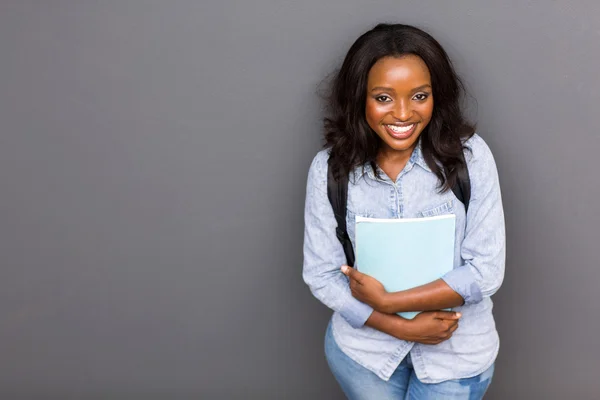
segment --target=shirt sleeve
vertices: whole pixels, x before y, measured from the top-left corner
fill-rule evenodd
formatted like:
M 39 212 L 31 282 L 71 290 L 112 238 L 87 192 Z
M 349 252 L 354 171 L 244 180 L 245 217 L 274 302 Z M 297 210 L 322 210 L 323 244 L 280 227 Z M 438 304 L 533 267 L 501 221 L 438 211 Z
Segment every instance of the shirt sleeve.
M 451 271 L 442 278 L 450 287 L 463 297 L 465 304 L 472 304 L 480 302 L 484 297 L 492 296 L 500 287 L 504 278 L 505 264 L 505 230 L 504 217 L 497 168 L 492 154 L 489 148 L 479 136 L 475 136 L 470 140 L 471 156 L 468 166 L 471 183 L 471 197 L 466 217 L 466 224 L 465 235 L 461 248 L 461 257 L 464 263 Z
M 337 312 L 354 328 L 362 327 L 373 311 L 371 307 L 354 298 L 351 294 L 347 277 L 341 272 L 340 268 L 346 261 L 342 245 L 336 237 L 335 230 L 337 225 L 332 208 L 327 197 L 327 159 L 329 154 L 325 151 L 321 151 L 314 159 L 310 168 L 307 183 L 305 211 L 303 279 L 315 297 L 328 307 Z

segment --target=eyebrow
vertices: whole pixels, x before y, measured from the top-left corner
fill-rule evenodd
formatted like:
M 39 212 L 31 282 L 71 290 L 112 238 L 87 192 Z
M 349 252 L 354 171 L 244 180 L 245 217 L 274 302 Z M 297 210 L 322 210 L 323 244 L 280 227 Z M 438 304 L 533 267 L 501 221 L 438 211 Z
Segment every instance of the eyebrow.
M 384 91 L 395 92 L 394 88 L 388 87 L 376 86 L 378 87 L 374 87 L 371 91 Z M 411 90 L 413 91 L 417 91 L 422 90 L 427 88 L 431 88 L 431 85 L 429 84 L 426 84 L 422 85 Z

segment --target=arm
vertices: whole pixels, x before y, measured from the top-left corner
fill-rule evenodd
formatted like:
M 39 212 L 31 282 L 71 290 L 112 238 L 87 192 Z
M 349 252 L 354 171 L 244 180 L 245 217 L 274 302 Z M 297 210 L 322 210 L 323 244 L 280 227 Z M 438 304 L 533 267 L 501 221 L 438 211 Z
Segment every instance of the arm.
M 376 310 L 383 313 L 394 314 L 399 312 L 414 311 L 423 311 L 438 310 L 460 306 L 464 303 L 463 297 L 451 288 L 442 279 L 417 287 L 408 290 L 390 293 L 386 291 L 382 284 L 374 278 L 347 266 L 342 266 L 342 272 L 349 277 L 351 293 L 356 298 L 368 304 Z
M 497 292 L 503 282 L 505 267 L 505 231 L 504 216 L 497 168 L 492 154 L 487 144 L 476 135 L 468 141 L 472 150 L 472 159 L 469 165 L 469 171 L 472 195 L 466 219 L 465 235 L 461 247 L 461 258 L 465 261 L 462 265 L 452 270 L 442 278 L 446 284 L 463 297 L 466 305 L 478 303 L 485 297 L 490 297 Z
M 460 306 L 464 304 L 464 300 L 462 296 L 455 291 L 441 278 L 431 283 L 400 292 L 388 293 L 382 305 L 387 312 L 394 313 L 417 310 L 421 311 L 438 310 Z
M 402 340 L 411 341 L 426 344 L 438 344 L 450 338 L 455 330 L 458 328 L 458 321 L 461 316 L 460 313 L 442 311 L 422 312 L 410 321 L 396 315 L 385 314 L 375 310 L 367 320 L 366 325 Z
M 327 197 L 327 159 L 328 155 L 324 152 L 320 152 L 312 162 L 309 172 L 306 192 L 305 213 L 303 278 L 314 296 L 329 308 L 340 313 L 345 320 L 352 326 L 356 328 L 363 326 L 373 311 L 373 308 L 353 297 L 350 291 L 348 281 L 338 268 L 346 262 L 342 246 L 338 240 L 335 233 L 336 223 L 331 206 Z
M 338 267 L 346 261 L 343 249 L 335 234 L 336 222 L 326 192 L 327 161 L 322 152 L 313 161 L 309 173 L 306 196 L 303 277 L 315 297 L 330 308 L 338 312 L 355 328 L 366 325 L 399 339 L 429 344 L 436 344 L 448 339 L 458 327 L 459 313 L 449 312 L 420 313 L 414 320 L 407 320 L 396 315 L 386 314 L 376 311 L 371 307 L 352 296 L 348 281 Z
M 505 250 L 505 241 L 504 218 L 498 176 L 494 159 L 489 149 L 482 139 L 477 136 L 472 139 L 473 151 L 473 159 L 469 167 L 472 190 L 472 196 L 467 216 L 465 235 L 461 248 L 461 254 L 464 264 L 454 269 L 443 277 L 431 283 L 401 292 L 387 293 L 381 284 L 375 279 L 350 268 L 343 272 L 350 277 L 350 287 L 354 296 L 378 310 L 387 313 L 430 310 L 455 307 L 460 305 L 477 303 L 485 296 L 492 296 L 501 285 L 504 274 Z

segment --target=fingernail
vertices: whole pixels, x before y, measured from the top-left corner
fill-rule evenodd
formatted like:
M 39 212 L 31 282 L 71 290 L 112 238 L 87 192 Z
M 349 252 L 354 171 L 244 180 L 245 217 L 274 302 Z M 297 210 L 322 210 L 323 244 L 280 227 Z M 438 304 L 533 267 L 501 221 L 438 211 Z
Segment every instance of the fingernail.
M 344 265 L 341 267 L 342 272 L 345 273 L 348 271 L 348 266 Z
M 459 319 L 462 315 L 460 312 L 456 312 L 456 315 Z

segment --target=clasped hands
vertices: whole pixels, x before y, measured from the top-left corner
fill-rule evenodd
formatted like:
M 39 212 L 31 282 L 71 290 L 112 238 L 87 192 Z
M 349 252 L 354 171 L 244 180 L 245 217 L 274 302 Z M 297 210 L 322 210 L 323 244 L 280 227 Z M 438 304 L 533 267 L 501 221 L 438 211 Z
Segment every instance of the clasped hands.
M 395 315 L 396 312 L 409 310 L 397 310 L 391 293 L 387 292 L 381 282 L 370 276 L 362 273 L 351 267 L 345 265 L 340 268 L 349 279 L 349 284 L 353 297 L 370 306 L 380 313 L 387 314 L 387 318 L 400 322 L 394 323 L 391 331 L 386 330 L 387 333 L 400 339 L 434 345 L 449 339 L 458 327 L 458 321 L 462 314 L 456 312 L 440 311 L 427 311 L 419 313 L 413 320 L 407 320 Z

